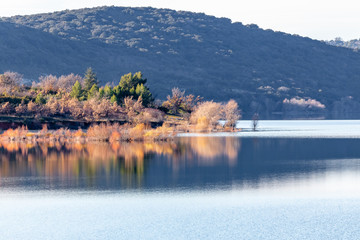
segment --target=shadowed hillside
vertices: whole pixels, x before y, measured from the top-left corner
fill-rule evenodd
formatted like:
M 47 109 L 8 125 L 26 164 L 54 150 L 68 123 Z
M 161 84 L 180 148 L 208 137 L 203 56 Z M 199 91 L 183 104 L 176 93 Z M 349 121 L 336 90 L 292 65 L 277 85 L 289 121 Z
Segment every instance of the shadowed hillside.
M 148 79 L 148 83 L 151 89 L 159 98 L 163 98 L 176 86 L 195 94 L 219 101 L 225 101 L 232 98 L 238 101 L 246 118 L 259 111 L 261 118 L 299 118 L 310 117 L 347 118 L 360 117 L 360 90 L 360 54 L 349 49 L 333 47 L 322 42 L 274 31 L 260 29 L 255 25 L 244 26 L 240 23 L 232 23 L 229 19 L 217 18 L 203 14 L 187 12 L 181 12 L 165 9 L 142 8 L 100 7 L 91 9 L 84 9 L 26 16 L 17 16 L 10 18 L 3 18 L 0 24 L 0 71 L 12 70 L 24 74 L 26 78 L 36 79 L 40 74 L 67 74 L 71 72 L 82 74 L 88 66 L 92 66 L 103 83 L 110 82 L 118 83 L 120 76 L 128 72 L 142 71 Z

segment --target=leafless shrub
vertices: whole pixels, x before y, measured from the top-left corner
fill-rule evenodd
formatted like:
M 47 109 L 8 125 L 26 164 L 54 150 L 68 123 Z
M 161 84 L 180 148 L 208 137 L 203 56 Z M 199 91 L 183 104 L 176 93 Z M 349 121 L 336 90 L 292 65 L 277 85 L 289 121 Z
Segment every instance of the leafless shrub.
M 27 105 L 25 104 L 19 104 L 19 105 L 15 107 L 15 110 L 16 114 L 21 115 L 26 114 L 27 112 Z
M 103 141 L 108 141 L 112 134 L 112 131 L 113 133 L 115 127 L 111 125 L 108 125 L 103 123 L 99 125 L 97 124 L 95 124 L 89 127 L 89 128 L 87 131 L 87 136 L 90 140 Z
M 37 104 L 31 101 L 27 104 L 27 109 L 29 113 L 34 113 L 38 111 L 39 107 Z
M 43 76 L 39 77 L 39 82 L 35 85 L 43 89 L 45 93 L 49 93 L 51 91 L 58 91 L 59 89 L 57 84 L 58 80 L 58 79 L 56 76 L 52 75 L 46 75 L 48 76 Z
M 164 119 L 164 113 L 161 111 L 157 109 L 149 108 L 145 108 L 143 112 L 143 114 L 145 118 L 148 122 L 162 122 Z
M 0 113 L 3 114 L 11 114 L 15 112 L 15 107 L 11 104 L 8 102 L 4 102 L 6 103 L 1 104 L 0 109 Z
M 91 102 L 91 106 L 93 109 L 93 116 L 95 119 L 99 119 L 108 117 L 110 112 L 111 112 L 111 104 L 109 100 L 108 99 L 104 99 L 100 100 L 90 99 L 89 102 Z
M 58 100 L 54 97 L 50 97 L 45 106 L 48 111 L 51 115 L 55 115 L 60 113 L 60 104 Z
M 67 92 L 71 92 L 73 86 L 78 80 L 81 84 L 83 82 L 83 78 L 80 76 L 72 73 L 68 75 L 63 75 L 58 78 L 57 83 L 58 88 Z

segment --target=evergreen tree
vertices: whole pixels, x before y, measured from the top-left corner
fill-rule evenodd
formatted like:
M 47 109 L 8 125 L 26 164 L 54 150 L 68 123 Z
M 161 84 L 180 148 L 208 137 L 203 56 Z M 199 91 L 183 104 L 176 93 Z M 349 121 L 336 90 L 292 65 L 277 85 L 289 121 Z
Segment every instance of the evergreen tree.
M 136 97 L 141 97 L 143 101 L 143 105 L 146 106 L 148 106 L 153 100 L 152 94 L 151 93 L 149 89 L 143 84 L 138 84 L 135 91 Z
M 144 84 L 148 81 L 145 79 L 143 79 L 143 76 L 141 72 L 138 72 L 134 74 L 130 73 L 127 74 L 122 76 L 120 80 L 119 85 L 122 91 L 127 93 L 130 94 L 130 91 L 135 92 L 135 89 L 138 84 Z
M 93 84 L 93 85 L 89 91 L 88 90 L 88 94 L 87 99 L 90 99 L 96 97 L 99 91 L 99 89 L 97 85 L 95 84 Z
M 99 90 L 99 98 L 101 99 L 105 96 L 105 92 L 103 87 L 102 86 Z
M 46 99 L 43 97 L 42 93 L 39 93 L 36 98 L 35 101 L 35 103 L 40 104 L 45 104 L 46 103 Z
M 114 94 L 113 91 L 109 85 L 106 85 L 104 88 L 104 96 L 107 98 L 113 97 L 111 96 Z
M 110 100 L 111 103 L 115 103 L 116 102 L 117 104 L 118 100 L 117 98 L 116 95 L 113 95 Z
M 95 73 L 93 72 L 92 68 L 88 68 L 85 74 L 84 79 L 84 89 L 86 92 L 90 91 L 90 90 L 94 84 L 98 85 L 98 80 Z
M 81 98 L 82 94 L 82 87 L 79 81 L 76 81 L 72 88 L 71 94 L 70 92 L 71 97 L 76 98 L 79 100 Z

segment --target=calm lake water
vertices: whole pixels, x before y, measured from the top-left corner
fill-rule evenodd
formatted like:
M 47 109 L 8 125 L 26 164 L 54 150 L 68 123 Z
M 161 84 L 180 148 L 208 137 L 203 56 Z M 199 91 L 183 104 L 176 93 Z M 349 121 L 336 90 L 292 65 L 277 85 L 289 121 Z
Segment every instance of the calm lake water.
M 241 121 L 238 125 L 244 131 L 236 133 L 198 134 L 185 134 L 168 143 L 143 143 L 42 144 L 0 143 L 0 239 L 360 239 L 360 121 L 322 121 L 260 121 L 258 131 L 250 131 L 251 121 Z

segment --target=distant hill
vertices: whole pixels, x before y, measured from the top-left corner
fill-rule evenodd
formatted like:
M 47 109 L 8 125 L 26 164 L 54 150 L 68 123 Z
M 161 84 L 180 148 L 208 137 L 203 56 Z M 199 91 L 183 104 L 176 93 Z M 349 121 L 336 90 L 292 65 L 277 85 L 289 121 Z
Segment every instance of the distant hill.
M 360 39 L 355 39 L 347 41 L 345 41 L 340 38 L 335 38 L 334 40 L 326 41 L 326 43 L 333 46 L 342 47 L 353 49 L 357 51 L 360 49 Z
M 67 74 L 71 72 L 81 74 L 90 66 L 94 68 L 103 83 L 110 82 L 118 83 L 121 75 L 129 72 L 142 71 L 147 78 L 151 90 L 160 98 L 164 99 L 173 87 L 179 87 L 191 93 L 219 101 L 225 101 L 232 98 L 238 101 L 246 118 L 251 117 L 253 113 L 259 112 L 261 118 L 304 118 L 309 117 L 346 118 L 360 117 L 360 54 L 350 49 L 334 47 L 322 42 L 270 30 L 263 30 L 254 25 L 244 25 L 240 23 L 233 23 L 227 18 L 217 18 L 203 14 L 163 9 L 143 8 L 99 7 L 90 9 L 83 9 L 25 16 L 2 18 L 0 22 L 0 72 L 10 70 L 22 73 L 26 78 L 37 79 L 40 74 Z

